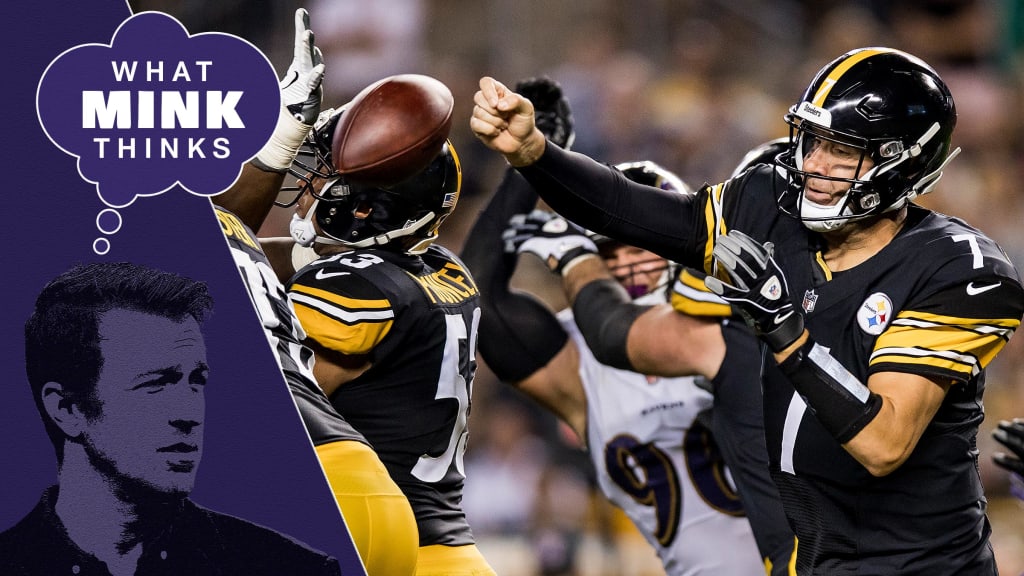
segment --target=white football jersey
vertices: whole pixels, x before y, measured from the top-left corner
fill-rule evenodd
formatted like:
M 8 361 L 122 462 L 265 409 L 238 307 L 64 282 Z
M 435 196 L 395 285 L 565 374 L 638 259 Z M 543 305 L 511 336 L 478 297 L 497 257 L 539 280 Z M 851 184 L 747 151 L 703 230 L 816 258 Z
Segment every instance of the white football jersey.
M 669 576 L 757 576 L 765 571 L 736 490 L 707 428 L 697 420 L 698 414 L 712 406 L 712 395 L 697 386 L 693 377 L 673 378 L 650 377 L 600 364 L 593 356 L 573 320 L 571 310 L 563 310 L 557 316 L 580 350 L 580 373 L 587 396 L 587 445 L 604 495 L 623 510 L 657 552 Z

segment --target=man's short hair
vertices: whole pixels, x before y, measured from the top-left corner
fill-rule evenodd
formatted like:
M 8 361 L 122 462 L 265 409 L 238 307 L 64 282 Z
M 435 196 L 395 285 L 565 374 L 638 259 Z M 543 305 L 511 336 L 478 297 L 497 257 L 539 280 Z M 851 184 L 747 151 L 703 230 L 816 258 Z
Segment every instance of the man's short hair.
M 163 316 L 177 322 L 190 316 L 201 323 L 212 309 L 213 301 L 205 284 L 173 273 L 127 262 L 78 265 L 56 277 L 45 286 L 37 298 L 34 311 L 25 326 L 25 354 L 27 375 L 35 403 L 60 460 L 63 455 L 64 435 L 46 413 L 41 396 L 42 387 L 48 382 L 59 382 L 65 391 L 64 402 L 76 404 L 86 417 L 99 417 L 100 407 L 93 393 L 103 364 L 99 341 L 99 319 L 102 314 L 116 308 Z

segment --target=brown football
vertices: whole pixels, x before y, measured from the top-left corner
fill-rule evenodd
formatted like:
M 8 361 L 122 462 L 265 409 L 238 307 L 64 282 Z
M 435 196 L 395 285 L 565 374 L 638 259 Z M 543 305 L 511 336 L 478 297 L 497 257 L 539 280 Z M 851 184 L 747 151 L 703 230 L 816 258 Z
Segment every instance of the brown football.
M 431 77 L 417 74 L 403 74 L 382 79 L 367 87 L 354 97 L 340 117 L 333 136 L 332 160 L 337 171 L 355 183 L 374 185 L 387 185 L 403 181 L 426 168 L 442 149 L 450 131 L 454 101 L 451 91 L 445 84 Z

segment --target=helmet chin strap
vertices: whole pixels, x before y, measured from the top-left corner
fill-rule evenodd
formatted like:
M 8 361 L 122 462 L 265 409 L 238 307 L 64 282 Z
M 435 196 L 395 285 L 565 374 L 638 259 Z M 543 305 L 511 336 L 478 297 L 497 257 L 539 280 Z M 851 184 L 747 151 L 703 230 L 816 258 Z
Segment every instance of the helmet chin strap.
M 316 243 L 345 246 L 355 248 L 363 248 L 378 245 L 383 246 L 398 238 L 411 235 L 433 219 L 436 214 L 432 211 L 402 228 L 354 242 L 343 241 L 317 234 L 313 221 L 316 209 L 320 200 L 316 199 L 307 211 L 305 218 L 293 213 L 289 226 L 290 235 L 297 244 L 303 247 L 308 247 Z M 416 244 L 408 252 L 414 254 L 422 253 L 437 236 L 433 235 Z
M 356 242 L 346 242 L 345 245 L 357 248 L 367 247 L 375 245 L 383 246 L 398 238 L 410 235 L 416 232 L 420 228 L 434 218 L 435 214 L 432 210 L 417 220 L 399 229 L 390 231 L 373 237 L 364 239 Z M 419 253 L 425 250 L 425 246 L 418 252 L 408 251 L 411 253 Z M 419 247 L 418 243 L 414 248 Z M 430 238 L 431 242 L 434 239 Z

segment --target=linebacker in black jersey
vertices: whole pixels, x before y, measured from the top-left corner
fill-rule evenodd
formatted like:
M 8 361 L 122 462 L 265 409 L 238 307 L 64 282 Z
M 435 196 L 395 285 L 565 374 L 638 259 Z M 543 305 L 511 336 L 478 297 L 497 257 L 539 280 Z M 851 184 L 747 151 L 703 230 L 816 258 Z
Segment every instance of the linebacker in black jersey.
M 315 46 L 307 11 L 300 9 L 295 12 L 295 47 L 293 61 L 281 82 L 282 108 L 277 127 L 270 141 L 244 170 L 237 182 L 227 191 L 213 198 L 217 218 L 270 343 L 273 348 L 299 414 L 305 426 L 368 576 L 403 576 L 413 574 L 417 562 L 418 539 L 411 507 L 364 436 L 354 429 L 332 406 L 314 376 L 314 352 L 302 343 L 306 337 L 285 288 L 279 279 L 253 230 L 258 229 L 269 211 L 297 152 L 319 115 L 322 98 L 321 82 L 324 71 L 321 54 Z
M 428 166 L 416 175 L 388 187 L 361 186 L 339 177 L 332 163 L 333 134 L 343 108 L 323 111 L 303 144 L 314 159 L 313 166 L 297 160 L 291 172 L 300 178 L 297 197 L 284 205 L 299 205 L 291 226 L 292 238 L 264 238 L 260 242 L 279 279 L 284 279 L 308 345 L 315 351 L 314 376 L 338 414 L 368 440 L 411 506 L 416 520 L 411 534 L 418 534 L 416 575 L 489 575 L 495 573 L 477 549 L 461 506 L 464 456 L 480 312 L 476 284 L 457 256 L 434 242 L 440 226 L 456 207 L 461 187 L 461 169 L 455 148 L 446 141 Z M 234 213 L 247 215 L 245 221 L 261 222 L 271 207 L 264 195 L 278 191 L 270 183 L 289 168 L 305 132 L 298 138 L 271 144 L 246 172 L 256 186 L 229 204 Z M 403 538 L 409 531 L 396 524 L 379 523 L 374 527 Z M 306 246 L 316 252 L 309 261 L 295 257 Z M 380 553 L 392 553 L 385 542 Z
M 476 367 L 475 353 L 480 311 L 476 284 L 466 267 L 450 250 L 432 243 L 443 220 L 455 209 L 461 185 L 461 167 L 452 144 L 445 143 L 432 163 L 418 175 L 386 189 L 345 183 L 335 176 L 325 154 L 319 171 L 331 176 L 311 179 L 309 191 L 300 198 L 292 236 L 301 244 L 312 245 L 318 258 L 295 273 L 287 287 L 316 358 L 315 375 L 339 413 L 368 439 L 411 504 L 416 517 L 420 547 L 416 575 L 493 575 L 493 571 L 477 549 L 461 506 L 470 394 Z M 334 130 L 314 131 L 318 138 Z M 330 151 L 329 140 L 320 144 Z
M 934 186 L 951 156 L 950 143 L 956 117 L 952 96 L 933 68 L 911 55 L 884 47 L 853 50 L 823 67 L 786 118 L 791 127 L 790 148 L 770 165 L 757 166 L 719 185 L 683 197 L 646 190 L 636 194 L 636 184 L 588 158 L 549 146 L 533 124 L 532 105 L 489 77 L 481 80 L 471 125 L 479 138 L 518 168 L 551 207 L 583 226 L 713 274 L 706 284 L 744 313 L 763 342 L 766 440 L 772 472 L 798 540 L 798 574 L 996 574 L 985 501 L 977 466 L 976 433 L 983 416 L 984 370 L 1016 330 L 1024 313 L 1024 293 L 1016 270 L 996 243 L 960 220 L 929 211 L 911 202 Z M 592 313 L 603 309 L 600 292 L 590 302 L 576 303 Z

